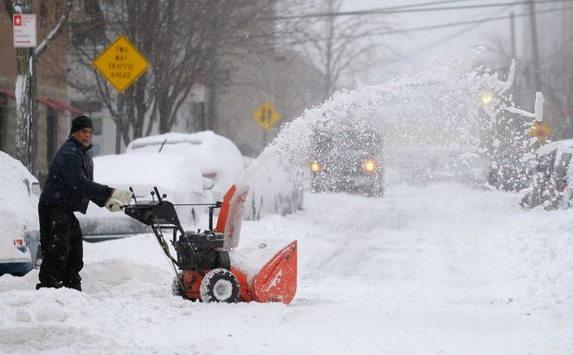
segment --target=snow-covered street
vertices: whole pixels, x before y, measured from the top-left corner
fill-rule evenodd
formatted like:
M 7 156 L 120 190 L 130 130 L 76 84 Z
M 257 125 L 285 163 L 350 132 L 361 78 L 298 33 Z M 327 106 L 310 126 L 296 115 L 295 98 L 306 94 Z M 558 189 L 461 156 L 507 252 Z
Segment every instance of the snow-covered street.
M 84 293 L 67 290 L 33 290 L 38 276 L 36 269 L 21 279 L 7 275 L 0 279 L 0 352 L 9 354 L 417 354 L 570 354 L 573 350 L 573 305 L 571 293 L 573 282 L 572 210 L 523 212 L 518 205 L 520 195 L 450 184 L 416 186 L 390 185 L 385 197 L 377 199 L 343 194 L 305 194 L 305 211 L 289 216 L 268 216 L 259 221 L 244 221 L 241 244 L 236 252 L 251 256 L 257 251 L 297 239 L 299 243 L 299 284 L 293 304 L 215 304 L 195 303 L 171 296 L 172 270 L 152 234 L 114 241 L 85 245 Z

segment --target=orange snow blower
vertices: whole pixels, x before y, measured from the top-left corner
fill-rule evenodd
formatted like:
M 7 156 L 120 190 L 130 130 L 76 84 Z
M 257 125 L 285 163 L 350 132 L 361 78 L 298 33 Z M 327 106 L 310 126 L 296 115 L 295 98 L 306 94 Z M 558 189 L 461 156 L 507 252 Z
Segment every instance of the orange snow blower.
M 183 230 L 173 203 L 165 199 L 155 186 L 152 201 L 143 201 L 125 206 L 124 211 L 127 215 L 151 227 L 159 243 L 172 265 L 176 274 L 173 283 L 173 293 L 187 299 L 208 302 L 236 302 L 240 301 L 281 302 L 288 304 L 293 300 L 297 285 L 297 240 L 292 242 L 281 250 L 264 265 L 256 275 L 250 275 L 245 271 L 231 265 L 229 250 L 238 246 L 244 205 L 248 192 L 248 186 L 237 188 L 234 184 L 224 197 L 222 202 L 208 204 L 209 218 L 209 230 L 193 232 Z M 167 230 L 172 233 L 171 244 L 176 253 L 176 257 L 172 256 L 164 234 Z M 213 215 L 216 208 L 220 208 L 217 224 L 213 229 Z

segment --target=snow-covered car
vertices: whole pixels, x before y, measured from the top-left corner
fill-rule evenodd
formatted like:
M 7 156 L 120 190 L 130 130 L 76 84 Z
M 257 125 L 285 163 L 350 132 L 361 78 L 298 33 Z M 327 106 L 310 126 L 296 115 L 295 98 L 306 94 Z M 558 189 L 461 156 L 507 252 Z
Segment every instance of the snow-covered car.
M 168 199 L 176 205 L 176 209 L 182 224 L 187 227 L 194 226 L 205 212 L 207 208 L 198 204 L 213 203 L 213 198 L 209 190 L 212 186 L 212 180 L 203 178 L 198 168 L 190 158 L 184 155 L 165 153 L 143 153 L 139 154 L 123 154 L 94 157 L 94 181 L 117 188 L 127 189 L 133 188 L 135 199 L 143 201 L 156 199 L 154 190 L 155 186 L 161 194 L 166 194 Z M 86 215 L 76 213 L 82 229 L 84 240 L 89 241 L 98 241 L 121 238 L 140 233 L 151 233 L 149 227 L 127 216 L 123 213 L 113 213 L 90 202 Z
M 553 210 L 559 208 L 567 208 L 571 206 L 573 202 L 573 139 L 550 142 L 538 149 L 536 160 L 535 169 L 532 175 L 531 186 L 527 191 L 520 202 L 523 209 L 531 209 L 541 205 L 546 210 Z
M 233 184 L 237 182 L 244 169 L 243 157 L 240 151 L 232 141 L 211 131 L 204 131 L 195 133 L 169 133 L 135 139 L 126 147 L 126 154 L 133 154 L 145 152 L 180 154 L 190 158 L 191 163 L 199 169 L 204 177 L 213 180 L 212 196 L 217 201 L 222 201 L 223 196 Z
M 313 135 L 313 143 L 311 168 L 311 187 L 313 192 L 329 191 L 340 192 L 364 193 L 370 196 L 382 196 L 384 189 L 383 143 L 381 135 L 374 131 L 368 130 L 352 130 L 351 129 L 336 132 L 319 130 Z
M 526 164 L 520 160 L 518 155 L 505 154 L 493 162 L 487 178 L 487 183 L 493 188 L 506 191 L 520 191 L 529 186 L 530 179 L 530 175 Z
M 7 274 L 18 276 L 24 275 L 34 268 L 38 262 L 37 258 L 40 239 L 38 215 L 37 209 L 40 192 L 40 186 L 37 179 L 23 166 L 21 162 L 0 151 L 0 184 L 2 191 L 0 195 L 0 275 Z
M 290 214 L 303 209 L 304 193 L 302 179 L 293 174 L 287 167 L 281 166 L 276 166 L 275 168 L 262 171 L 258 171 L 257 175 L 251 178 L 255 181 L 250 181 L 250 188 L 244 210 L 244 218 L 252 220 L 258 220 L 262 215 L 271 214 L 278 214 L 283 215 Z M 245 168 L 252 164 L 254 158 L 250 157 L 244 157 Z

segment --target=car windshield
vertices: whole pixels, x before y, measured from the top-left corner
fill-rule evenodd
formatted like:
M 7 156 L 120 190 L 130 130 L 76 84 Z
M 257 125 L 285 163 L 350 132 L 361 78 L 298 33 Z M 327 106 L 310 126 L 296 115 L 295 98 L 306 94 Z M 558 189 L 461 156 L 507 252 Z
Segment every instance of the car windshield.
M 351 130 L 340 132 L 335 134 L 331 132 L 321 132 L 317 133 L 315 142 L 316 146 L 316 150 L 319 154 L 330 153 L 340 153 L 348 151 L 353 151 L 368 152 L 372 154 L 376 154 L 382 150 L 382 139 L 375 131 L 352 131 Z

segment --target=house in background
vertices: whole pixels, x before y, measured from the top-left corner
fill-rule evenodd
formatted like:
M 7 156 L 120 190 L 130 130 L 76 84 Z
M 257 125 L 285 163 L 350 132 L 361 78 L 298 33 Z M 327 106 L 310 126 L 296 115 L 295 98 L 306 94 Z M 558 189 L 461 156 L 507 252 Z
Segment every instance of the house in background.
M 40 177 L 47 174 L 49 163 L 59 147 L 67 138 L 72 116 L 81 114 L 81 110 L 69 104 L 67 92 L 66 73 L 66 66 L 61 64 L 67 61 L 68 38 L 66 29 L 62 34 L 53 42 L 37 62 L 37 148 L 36 163 Z M 13 45 L 13 34 L 12 20 L 8 15 L 4 6 L 0 6 L 0 71 L 0 149 L 14 157 L 16 153 L 16 106 L 14 89 L 16 78 L 16 50 Z M 37 35 L 39 43 L 56 24 L 58 14 L 55 13 L 55 1 L 46 0 L 44 1 L 33 1 L 34 12 L 37 16 Z

